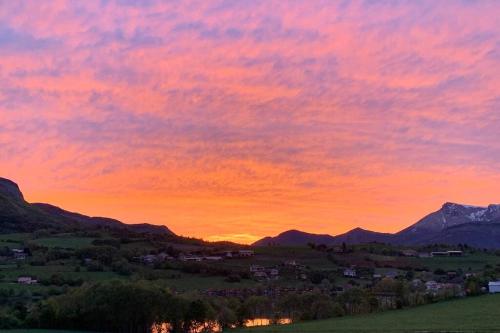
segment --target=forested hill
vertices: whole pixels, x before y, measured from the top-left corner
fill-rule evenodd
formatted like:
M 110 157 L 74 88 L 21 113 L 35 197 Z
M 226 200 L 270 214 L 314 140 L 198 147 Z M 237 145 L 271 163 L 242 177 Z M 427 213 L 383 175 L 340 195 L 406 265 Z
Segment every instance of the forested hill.
M 145 223 L 141 224 L 126 224 L 120 221 L 114 219 L 102 217 L 92 217 L 81 214 L 70 212 L 58 207 L 49 204 L 39 203 L 28 203 L 25 199 L 18 185 L 14 182 L 8 179 L 0 178 L 0 233 L 27 232 L 32 232 L 42 229 L 50 229 L 60 231 L 69 230 L 67 231 L 100 229 L 104 228 L 129 231 L 139 233 L 147 233 L 169 235 L 175 235 L 172 231 L 165 226 L 158 226 Z

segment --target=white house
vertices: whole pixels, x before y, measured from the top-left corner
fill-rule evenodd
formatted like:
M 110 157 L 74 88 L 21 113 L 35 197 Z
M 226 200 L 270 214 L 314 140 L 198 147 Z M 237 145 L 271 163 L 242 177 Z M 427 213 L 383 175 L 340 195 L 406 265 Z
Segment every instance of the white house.
M 488 285 L 489 291 L 491 293 L 500 293 L 500 281 L 490 281 Z
M 28 285 L 32 284 L 36 284 L 39 282 L 35 279 L 32 279 L 32 277 L 19 277 L 17 280 L 18 283 L 21 284 L 28 284 Z
M 343 273 L 344 276 L 347 277 L 356 277 L 356 270 L 352 268 L 346 268 Z

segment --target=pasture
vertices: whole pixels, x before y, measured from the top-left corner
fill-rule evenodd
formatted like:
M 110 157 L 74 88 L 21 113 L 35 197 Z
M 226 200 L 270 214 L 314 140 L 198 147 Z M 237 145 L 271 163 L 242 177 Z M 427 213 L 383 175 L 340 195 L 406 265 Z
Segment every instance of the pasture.
M 373 314 L 343 317 L 331 319 L 298 323 L 297 324 L 259 327 L 238 330 L 234 332 L 273 333 L 299 332 L 304 333 L 363 333 L 376 332 L 380 333 L 387 332 L 396 333 L 419 332 L 466 332 L 470 333 L 489 332 L 500 332 L 500 323 L 498 316 L 500 305 L 500 295 L 486 295 L 442 302 L 409 309 L 396 310 Z

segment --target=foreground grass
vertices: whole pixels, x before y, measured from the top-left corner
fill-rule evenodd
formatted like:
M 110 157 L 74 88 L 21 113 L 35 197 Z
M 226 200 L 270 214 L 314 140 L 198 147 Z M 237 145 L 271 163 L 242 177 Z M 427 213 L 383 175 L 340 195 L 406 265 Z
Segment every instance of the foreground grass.
M 498 317 L 500 313 L 500 295 L 487 295 L 483 296 L 443 302 L 414 308 L 367 315 L 346 317 L 317 321 L 313 321 L 287 325 L 250 328 L 236 331 L 238 332 L 268 333 L 295 332 L 339 333 L 384 332 L 401 333 L 414 332 L 500 332 L 500 321 Z

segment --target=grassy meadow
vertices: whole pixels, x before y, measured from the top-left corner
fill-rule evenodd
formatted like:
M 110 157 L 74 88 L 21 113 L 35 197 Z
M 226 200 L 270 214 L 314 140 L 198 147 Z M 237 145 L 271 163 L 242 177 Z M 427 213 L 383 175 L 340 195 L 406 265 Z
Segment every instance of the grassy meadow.
M 409 309 L 388 311 L 387 312 L 364 315 L 344 317 L 326 320 L 313 321 L 294 324 L 251 328 L 236 330 L 234 332 L 275 333 L 287 332 L 314 333 L 349 333 L 390 332 L 394 333 L 423 332 L 500 332 L 500 321 L 497 317 L 500 313 L 500 295 L 485 295 L 476 297 L 441 302 Z

